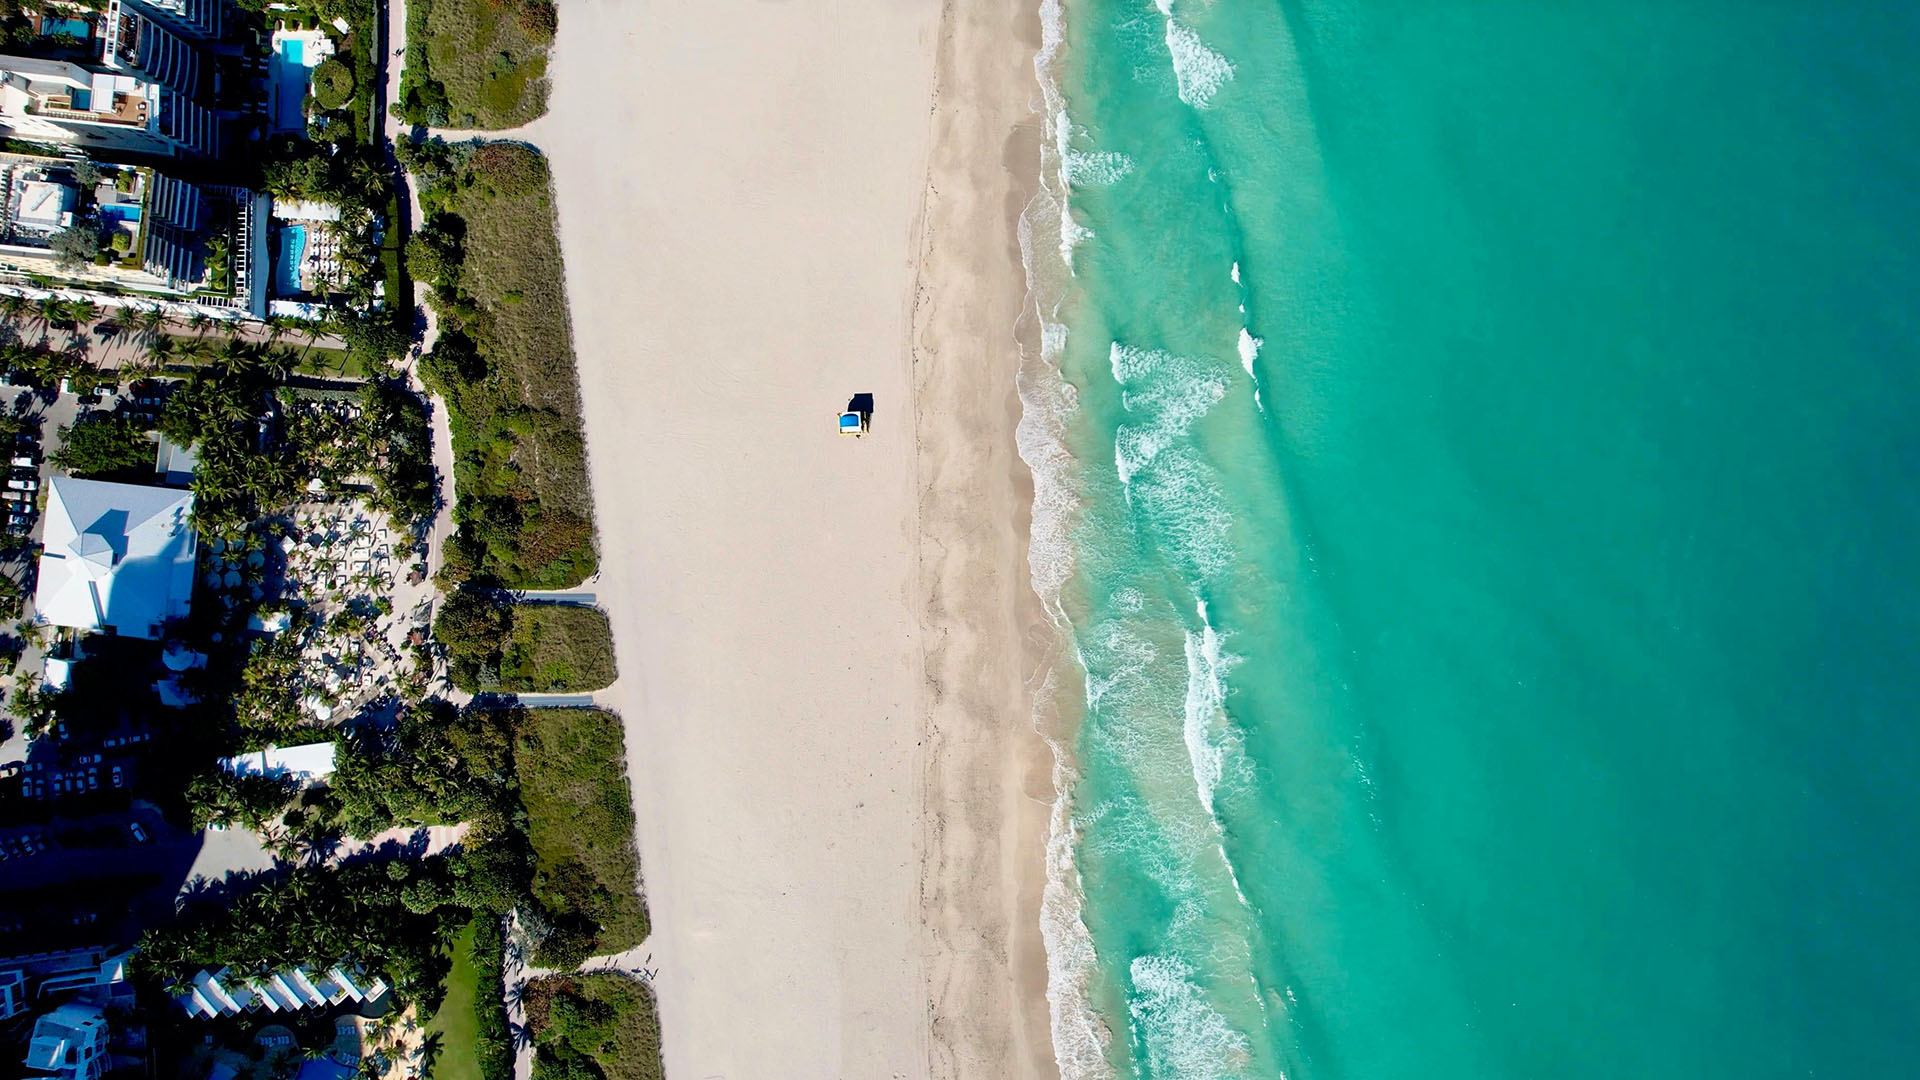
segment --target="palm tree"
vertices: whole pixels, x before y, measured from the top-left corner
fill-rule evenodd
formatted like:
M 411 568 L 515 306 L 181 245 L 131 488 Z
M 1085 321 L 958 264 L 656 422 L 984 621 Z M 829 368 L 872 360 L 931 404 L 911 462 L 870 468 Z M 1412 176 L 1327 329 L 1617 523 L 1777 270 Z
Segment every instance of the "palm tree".
M 26 316 L 32 305 L 25 297 L 12 293 L 0 294 L 0 316 L 11 322 L 18 323 Z
M 265 370 L 274 381 L 284 381 L 299 363 L 299 355 L 290 348 L 277 346 L 268 348 L 263 359 Z
M 214 321 L 212 316 L 204 311 L 196 310 L 189 320 L 188 326 L 195 331 L 197 335 L 203 336 Z
M 91 301 L 85 299 L 72 302 L 69 306 L 69 317 L 77 324 L 82 325 L 91 324 L 99 315 L 98 305 Z
M 48 296 L 37 301 L 35 305 L 37 318 L 43 329 L 43 338 L 55 328 L 65 323 L 68 318 L 66 302 L 56 297 Z
M 129 326 L 140 332 L 150 343 L 159 337 L 167 321 L 167 316 L 158 306 L 135 308 L 129 311 L 126 320 Z
M 151 332 L 148 336 L 147 358 L 155 368 L 162 368 L 175 357 L 180 342 L 174 337 Z
M 176 343 L 175 351 L 177 358 L 183 362 L 196 366 L 208 364 L 216 355 L 214 346 L 201 335 L 191 338 L 167 339 Z

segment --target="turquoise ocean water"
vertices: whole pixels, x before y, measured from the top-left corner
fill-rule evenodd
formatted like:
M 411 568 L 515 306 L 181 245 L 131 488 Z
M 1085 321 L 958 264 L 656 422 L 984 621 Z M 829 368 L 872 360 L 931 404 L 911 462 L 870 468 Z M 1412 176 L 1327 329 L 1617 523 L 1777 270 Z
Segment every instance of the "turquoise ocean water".
M 1896 1077 L 1920 1074 L 1920 647 L 1920 77 L 1920 5 L 1898 4 L 1046 0 L 1047 186 L 1024 222 L 1043 350 L 1025 365 L 1022 447 L 1036 474 L 1035 579 L 1072 647 L 1053 688 L 1063 768 L 1045 909 L 1056 1052 L 1068 1078 Z

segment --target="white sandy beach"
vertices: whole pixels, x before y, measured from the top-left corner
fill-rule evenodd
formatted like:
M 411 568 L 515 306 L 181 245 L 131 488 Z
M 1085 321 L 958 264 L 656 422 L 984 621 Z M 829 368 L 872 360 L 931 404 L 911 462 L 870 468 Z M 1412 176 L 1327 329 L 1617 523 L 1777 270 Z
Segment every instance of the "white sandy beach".
M 1031 58 L 1039 31 L 1023 0 L 978 0 L 944 15 L 938 1 L 562 0 L 551 112 L 530 133 L 553 161 L 604 556 L 597 591 L 614 618 L 622 680 L 606 698 L 625 715 L 668 1073 L 681 1079 L 786 1077 L 1028 1076 L 1051 1072 L 1036 914 L 1048 781 L 1022 683 L 1034 613 L 1025 576 L 1024 470 L 1014 453 L 1014 326 L 1024 289 L 1012 231 L 1021 178 L 1032 175 Z M 876 396 L 872 433 L 858 442 L 835 434 L 834 415 L 855 391 Z

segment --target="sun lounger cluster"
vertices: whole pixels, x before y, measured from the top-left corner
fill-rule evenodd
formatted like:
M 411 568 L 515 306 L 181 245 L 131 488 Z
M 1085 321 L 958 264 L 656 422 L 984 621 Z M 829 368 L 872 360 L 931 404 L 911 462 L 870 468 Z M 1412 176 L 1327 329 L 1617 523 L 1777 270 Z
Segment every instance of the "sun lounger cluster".
M 349 966 L 343 962 L 318 973 L 309 964 L 254 976 L 235 976 L 230 966 L 213 973 L 203 969 L 190 980 L 173 988 L 178 1000 L 190 1016 L 211 1018 L 261 1010 L 275 1013 L 341 1004 L 346 1001 L 363 1002 L 380 998 L 389 988 L 379 976 L 369 977 L 359 965 Z

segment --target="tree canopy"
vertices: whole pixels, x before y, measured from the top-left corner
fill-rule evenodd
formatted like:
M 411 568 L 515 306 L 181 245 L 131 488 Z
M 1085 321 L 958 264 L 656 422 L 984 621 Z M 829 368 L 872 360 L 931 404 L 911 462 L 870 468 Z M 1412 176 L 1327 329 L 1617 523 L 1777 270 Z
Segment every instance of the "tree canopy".
M 322 61 L 313 71 L 312 91 L 315 99 L 322 109 L 331 110 L 343 108 L 353 98 L 355 90 L 354 72 L 336 56 Z
M 70 474 L 86 478 L 154 471 L 157 450 L 141 425 L 130 419 L 106 416 L 84 418 L 72 426 L 60 428 L 63 447 L 49 459 Z

